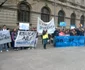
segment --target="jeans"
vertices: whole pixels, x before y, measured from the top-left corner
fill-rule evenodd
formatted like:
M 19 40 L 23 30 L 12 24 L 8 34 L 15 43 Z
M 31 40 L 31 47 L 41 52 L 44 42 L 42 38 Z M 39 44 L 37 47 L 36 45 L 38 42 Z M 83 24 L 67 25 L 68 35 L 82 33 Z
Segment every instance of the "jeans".
M 12 45 L 11 43 L 13 50 L 14 48 L 14 41 L 12 41 Z
M 46 49 L 47 39 L 43 39 L 43 48 Z
M 8 47 L 6 42 L 4 45 L 5 50 L 8 50 Z
M 0 44 L 0 51 L 2 51 L 3 45 L 4 44 Z
M 37 47 L 38 39 L 37 37 L 34 44 L 34 47 Z
M 5 44 L 1 44 L 0 46 L 0 50 L 1 52 L 4 46 L 5 50 L 8 50 L 8 47 L 6 42 Z
M 15 41 L 12 41 L 12 45 L 13 49 L 18 49 L 18 47 L 15 47 Z

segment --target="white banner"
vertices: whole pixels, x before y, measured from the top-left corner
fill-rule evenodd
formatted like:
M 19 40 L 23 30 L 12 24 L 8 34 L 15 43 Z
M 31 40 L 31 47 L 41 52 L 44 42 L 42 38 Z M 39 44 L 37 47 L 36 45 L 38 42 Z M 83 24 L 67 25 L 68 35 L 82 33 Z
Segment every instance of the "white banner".
M 36 38 L 36 32 L 32 31 L 18 31 L 18 35 L 15 41 L 15 47 L 28 47 L 29 46 L 34 47 Z
M 29 23 L 19 23 L 19 29 L 22 30 L 29 30 Z
M 6 31 L 0 31 L 0 44 L 8 43 L 11 42 L 11 38 L 9 30 L 4 30 Z
M 39 17 L 38 19 L 37 28 L 37 32 L 40 33 L 44 32 L 43 31 L 43 30 L 47 30 L 49 34 L 50 34 L 54 33 L 55 29 L 54 18 L 49 22 L 43 22 Z

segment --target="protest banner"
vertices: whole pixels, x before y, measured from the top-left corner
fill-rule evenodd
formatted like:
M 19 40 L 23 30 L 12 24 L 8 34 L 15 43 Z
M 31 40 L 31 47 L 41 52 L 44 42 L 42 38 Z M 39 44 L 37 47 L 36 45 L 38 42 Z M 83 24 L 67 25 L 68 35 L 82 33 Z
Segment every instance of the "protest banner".
M 8 43 L 11 42 L 11 38 L 9 30 L 4 30 L 6 31 L 0 31 L 0 44 Z
M 77 46 L 84 46 L 85 44 L 85 37 L 83 36 L 57 36 L 56 35 L 55 40 L 56 47 L 67 47 L 72 46 L 70 47 Z
M 15 47 L 28 47 L 29 46 L 34 47 L 36 38 L 36 32 L 32 31 L 18 31 L 18 33 L 17 37 L 15 41 Z
M 22 30 L 29 30 L 29 23 L 19 23 L 19 29 Z
M 37 32 L 41 34 L 43 31 L 43 30 L 47 30 L 49 34 L 50 34 L 54 33 L 55 29 L 54 18 L 49 22 L 43 22 L 39 17 L 38 19 L 37 28 Z

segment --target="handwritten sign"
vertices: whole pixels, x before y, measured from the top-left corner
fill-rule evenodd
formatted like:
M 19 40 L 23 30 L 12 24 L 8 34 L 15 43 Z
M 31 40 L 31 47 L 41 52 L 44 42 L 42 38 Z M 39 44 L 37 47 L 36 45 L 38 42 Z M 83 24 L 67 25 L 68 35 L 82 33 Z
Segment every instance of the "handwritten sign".
M 33 47 L 35 43 L 36 37 L 36 32 L 32 31 L 18 31 L 18 35 L 15 41 L 15 47 L 23 47 L 32 46 Z
M 42 33 L 44 31 L 42 30 L 47 30 L 49 34 L 50 34 L 54 33 L 55 29 L 54 19 L 53 19 L 49 22 L 44 22 L 39 18 L 38 18 L 37 31 L 38 33 Z
M 29 23 L 19 23 L 19 29 L 22 30 L 29 30 Z
M 9 30 L 4 30 L 6 31 L 0 31 L 0 44 L 8 43 L 11 42 L 11 38 Z

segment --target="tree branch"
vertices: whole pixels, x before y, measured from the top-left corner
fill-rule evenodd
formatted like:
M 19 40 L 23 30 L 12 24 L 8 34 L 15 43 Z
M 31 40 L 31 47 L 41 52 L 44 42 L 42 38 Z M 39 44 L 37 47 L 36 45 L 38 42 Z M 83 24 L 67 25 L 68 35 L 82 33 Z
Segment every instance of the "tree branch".
M 0 7 L 4 5 L 5 4 L 7 0 L 6 0 L 0 4 Z

